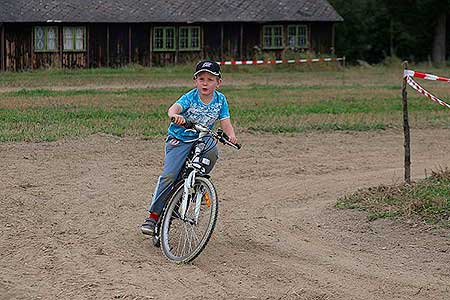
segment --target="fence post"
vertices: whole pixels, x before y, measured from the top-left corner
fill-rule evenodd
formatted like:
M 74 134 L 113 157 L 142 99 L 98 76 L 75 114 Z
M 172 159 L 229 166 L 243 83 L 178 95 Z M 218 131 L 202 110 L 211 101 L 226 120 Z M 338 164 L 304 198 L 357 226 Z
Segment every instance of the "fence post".
M 404 175 L 405 183 L 407 184 L 411 184 L 411 162 L 410 143 L 411 145 L 410 136 L 410 131 L 408 113 L 407 90 L 406 92 L 407 85 L 407 81 L 406 76 L 403 76 L 402 96 L 403 104 L 403 118 L 404 140 L 404 147 L 405 151 L 404 156 L 404 167 L 405 171 Z M 404 70 L 408 70 L 408 61 L 403 62 Z
M 343 56 L 343 60 L 342 64 L 343 68 L 342 67 L 343 71 L 343 75 L 342 77 L 343 83 L 344 86 L 345 84 L 345 76 L 346 62 L 346 58 L 347 57 Z
M 5 56 L 5 26 L 4 24 L 0 24 L 1 29 L 0 34 L 0 71 L 5 71 L 6 67 L 5 68 L 6 63 Z

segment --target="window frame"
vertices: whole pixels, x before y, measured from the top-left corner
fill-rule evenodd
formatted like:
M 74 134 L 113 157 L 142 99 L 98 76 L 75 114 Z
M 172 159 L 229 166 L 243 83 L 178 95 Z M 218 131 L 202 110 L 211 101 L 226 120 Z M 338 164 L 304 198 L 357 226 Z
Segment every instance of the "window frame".
M 178 38 L 178 46 L 180 51 L 199 51 L 202 49 L 201 46 L 201 27 L 199 26 L 181 26 L 179 27 Z M 181 43 L 182 38 L 181 31 L 183 30 L 187 30 L 187 35 L 186 39 L 187 43 L 187 47 L 182 48 Z M 192 47 L 193 37 L 193 30 L 197 30 L 198 35 L 197 37 L 198 47 Z
M 63 34 L 62 39 L 62 44 L 63 52 L 85 52 L 87 51 L 86 42 L 86 27 L 84 26 L 64 26 L 62 29 Z M 72 32 L 72 38 L 73 48 L 71 49 L 65 49 L 65 30 L 69 28 Z M 83 31 L 83 49 L 76 49 L 76 43 L 77 39 L 76 34 L 76 30 L 81 28 Z
M 172 52 L 176 51 L 177 33 L 175 26 L 158 26 L 153 28 L 153 48 L 152 50 L 156 52 Z M 156 45 L 156 31 L 158 30 L 162 30 L 163 34 L 162 35 L 163 47 L 161 48 L 157 48 Z M 174 31 L 173 32 L 173 48 L 166 48 L 167 42 L 167 32 L 170 30 Z
M 292 24 L 287 26 L 287 35 L 288 47 L 299 48 L 307 48 L 309 47 L 309 43 L 308 36 L 309 38 L 308 26 L 304 24 Z M 304 28 L 305 32 L 304 34 L 305 44 L 303 45 L 298 44 L 298 39 L 301 35 L 299 34 L 300 30 L 298 29 L 303 28 Z M 291 28 L 295 28 L 295 33 L 294 38 L 295 42 L 293 46 L 290 45 L 290 39 L 292 35 L 290 35 L 290 30 Z
M 34 35 L 33 50 L 34 52 L 43 53 L 51 53 L 58 52 L 59 50 L 59 30 L 58 26 L 34 26 Z M 55 42 L 55 49 L 48 49 L 48 32 L 51 28 L 55 29 L 55 37 L 56 35 Z M 38 39 L 37 38 L 37 34 L 38 28 L 42 28 L 44 33 L 44 48 L 42 49 L 37 49 L 36 44 Z
M 284 30 L 284 26 L 282 25 L 263 25 L 262 30 L 262 48 L 265 49 L 283 49 L 285 44 Z M 265 38 L 268 36 L 264 33 L 266 33 L 266 29 L 270 29 L 270 45 L 266 45 L 265 42 Z M 281 45 L 277 46 L 275 45 L 275 41 L 277 37 L 281 37 Z M 279 28 L 281 32 L 279 36 L 275 35 L 275 29 L 277 29 Z

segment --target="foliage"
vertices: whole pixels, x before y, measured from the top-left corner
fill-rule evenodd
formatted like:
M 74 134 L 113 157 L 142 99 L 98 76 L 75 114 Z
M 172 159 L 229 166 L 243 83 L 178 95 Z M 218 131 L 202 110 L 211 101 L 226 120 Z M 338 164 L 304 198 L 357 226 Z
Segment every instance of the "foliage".
M 429 60 L 437 16 L 442 13 L 446 13 L 449 20 L 450 0 L 400 0 L 396 1 L 386 0 L 330 0 L 330 2 L 345 20 L 337 25 L 336 40 L 338 54 L 344 54 L 350 61 L 359 59 L 368 61 L 370 63 L 378 63 L 391 56 L 395 56 L 417 62 Z M 447 33 L 447 46 L 450 41 L 449 35 Z

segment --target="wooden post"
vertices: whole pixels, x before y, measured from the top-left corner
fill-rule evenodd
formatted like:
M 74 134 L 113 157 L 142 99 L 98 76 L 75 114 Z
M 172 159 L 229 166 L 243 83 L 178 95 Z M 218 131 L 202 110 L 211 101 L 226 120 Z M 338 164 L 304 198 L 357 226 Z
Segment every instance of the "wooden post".
M 312 47 L 313 47 L 312 38 L 312 23 L 308 25 L 307 26 L 308 43 L 307 50 L 308 48 L 309 52 L 313 52 L 314 51 Z
M 90 68 L 90 26 L 87 26 L 86 29 L 86 67 L 89 68 Z
M 5 71 L 5 33 L 4 24 L 1 25 L 0 42 L 0 51 L 1 67 L 0 71 Z
M 107 40 L 106 50 L 107 60 L 107 67 L 110 67 L 110 34 L 109 25 L 108 23 L 106 30 L 107 28 L 107 38 L 106 36 Z
M 336 24 L 334 22 L 332 25 L 332 39 L 331 44 L 332 56 L 335 57 L 335 28 Z
M 243 35 L 244 31 L 243 24 L 241 24 L 240 29 L 240 57 L 241 55 L 240 59 L 243 60 L 244 60 L 243 47 L 244 49 L 243 44 Z
M 177 38 L 176 38 L 178 30 L 179 30 L 179 28 L 177 25 L 175 28 L 174 37 L 175 49 L 175 53 L 174 64 L 176 65 L 178 64 L 179 52 L 179 43 L 177 42 Z
M 62 33 L 63 27 L 59 26 L 58 27 L 58 46 L 59 48 L 60 64 L 62 70 L 64 68 L 63 57 L 63 31 Z
M 221 60 L 223 61 L 225 60 L 224 55 L 224 31 L 223 24 L 221 24 Z
M 346 62 L 346 58 L 347 57 L 343 56 L 342 66 L 343 72 L 343 85 L 345 85 L 345 76 Z
M 404 140 L 404 147 L 405 151 L 404 160 L 404 167 L 405 171 L 404 176 L 406 184 L 411 184 L 411 166 L 410 145 L 411 141 L 410 140 L 410 132 L 408 114 L 407 91 L 406 92 L 407 84 L 407 80 L 405 76 L 403 78 L 402 94 L 403 106 L 403 118 Z M 408 61 L 403 62 L 404 70 L 408 70 Z
M 34 27 L 31 27 L 31 34 L 30 38 L 31 40 L 31 44 L 30 48 L 31 50 L 31 54 L 30 56 L 31 60 L 30 64 L 31 66 L 31 70 L 35 69 L 34 68 L 34 59 L 35 55 L 34 46 L 35 41 L 34 38 Z
M 153 26 L 150 25 L 149 36 L 149 66 L 152 67 L 153 55 Z
M 132 60 L 132 50 L 131 52 L 132 44 L 132 39 L 131 35 L 132 33 L 131 24 L 129 24 L 129 30 L 128 35 L 129 39 L 128 46 L 128 64 L 131 64 Z
M 200 30 L 200 46 L 202 50 L 201 51 L 202 54 L 201 59 L 204 60 L 205 58 L 205 54 L 204 37 L 204 27 L 205 26 L 201 25 Z

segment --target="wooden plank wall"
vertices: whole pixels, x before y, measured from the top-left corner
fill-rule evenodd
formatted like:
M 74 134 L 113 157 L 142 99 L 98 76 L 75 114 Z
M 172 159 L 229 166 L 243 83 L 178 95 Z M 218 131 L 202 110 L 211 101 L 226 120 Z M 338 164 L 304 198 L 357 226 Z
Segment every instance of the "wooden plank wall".
M 150 49 L 151 45 L 150 44 L 150 26 L 146 24 L 141 25 L 131 25 L 131 63 L 140 65 L 145 66 L 150 66 Z
M 86 60 L 87 52 L 64 52 L 63 55 L 63 60 L 62 64 L 63 68 L 83 68 L 87 67 Z
M 5 71 L 5 29 L 3 24 L 1 25 L 0 34 L 0 71 Z
M 15 71 L 42 68 L 62 68 L 119 67 L 132 63 L 147 66 L 160 66 L 174 64 L 192 63 L 204 58 L 217 60 L 240 59 L 254 59 L 272 55 L 280 59 L 283 55 L 283 49 L 268 51 L 261 49 L 261 32 L 262 24 L 250 23 L 217 23 L 201 25 L 201 39 L 203 46 L 200 51 L 183 51 L 161 52 L 153 50 L 153 24 L 86 24 L 86 51 L 80 52 L 64 52 L 61 48 L 54 52 L 34 52 L 33 41 L 33 24 L 20 25 L 12 24 L 0 24 L 0 70 L 8 70 Z M 318 23 L 309 25 L 310 43 L 310 49 L 317 53 L 330 53 L 333 45 L 333 23 Z M 62 47 L 63 40 L 62 33 L 63 25 L 59 25 L 59 46 Z M 283 24 L 286 32 L 288 24 Z
M 103 24 L 99 24 L 95 26 L 91 25 L 89 28 L 89 42 L 88 46 L 89 50 L 89 63 L 88 67 L 95 67 L 93 68 L 102 67 L 108 67 L 108 54 L 109 56 L 108 49 L 108 29 L 107 25 Z
M 334 48 L 333 41 L 333 23 L 312 23 L 310 26 L 310 40 L 311 44 L 310 47 L 313 52 L 317 54 L 331 53 L 334 51 L 333 46 Z
M 30 69 L 31 65 L 31 48 L 30 29 L 29 27 L 11 26 L 5 26 L 4 39 L 4 69 L 10 71 L 17 71 L 26 70 Z

